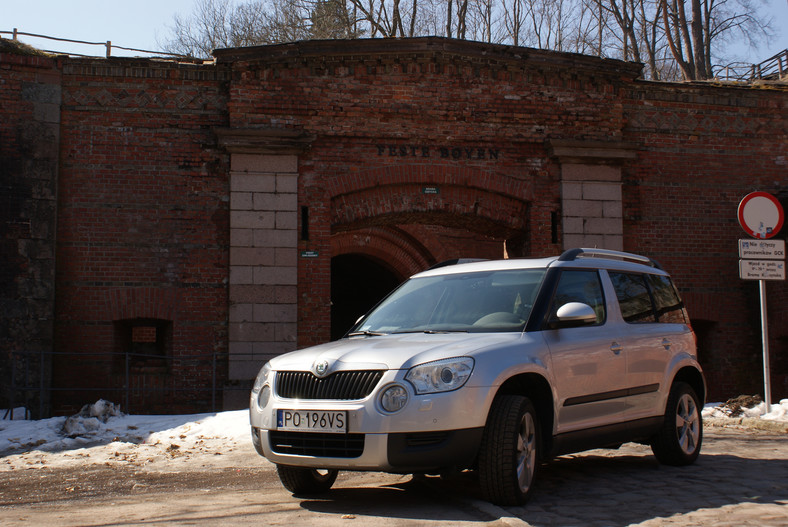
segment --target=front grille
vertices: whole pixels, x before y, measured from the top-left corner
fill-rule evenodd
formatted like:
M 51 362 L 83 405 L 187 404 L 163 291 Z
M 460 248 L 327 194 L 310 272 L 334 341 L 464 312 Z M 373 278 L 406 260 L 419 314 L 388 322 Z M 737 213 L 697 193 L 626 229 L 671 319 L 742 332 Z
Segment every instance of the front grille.
M 321 379 L 309 372 L 295 372 L 285 371 L 276 373 L 276 393 L 279 397 L 297 399 L 312 400 L 316 399 L 327 400 L 357 400 L 365 398 L 370 394 L 382 377 L 384 372 L 380 370 L 370 370 L 366 371 L 342 371 L 336 372 L 327 377 Z
M 345 434 L 323 433 L 278 431 L 271 431 L 268 433 L 271 450 L 278 454 L 341 458 L 356 458 L 362 455 L 364 447 L 364 434 Z

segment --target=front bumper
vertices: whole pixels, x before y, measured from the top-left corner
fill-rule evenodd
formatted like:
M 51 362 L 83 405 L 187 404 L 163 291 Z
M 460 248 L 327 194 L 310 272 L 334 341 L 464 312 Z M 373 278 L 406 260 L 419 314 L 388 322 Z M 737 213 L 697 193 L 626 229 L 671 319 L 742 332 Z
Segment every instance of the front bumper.
M 254 445 L 259 454 L 277 464 L 318 468 L 332 468 L 346 470 L 369 470 L 401 473 L 424 472 L 439 472 L 446 469 L 471 467 L 477 455 L 483 432 L 483 427 L 447 431 L 406 433 L 376 434 L 325 434 L 309 432 L 278 432 L 252 427 L 252 436 Z
M 450 392 L 416 395 L 411 386 L 400 378 L 405 372 L 394 370 L 386 372 L 371 394 L 366 399 L 353 401 L 285 399 L 272 394 L 262 406 L 253 392 L 250 407 L 250 417 L 254 444 L 260 454 L 276 464 L 317 468 L 382 471 L 402 473 L 423 472 L 471 466 L 477 454 L 491 396 L 489 388 L 466 386 Z M 347 416 L 347 433 L 299 432 L 277 430 L 277 410 L 320 411 L 345 411 Z M 379 394 L 393 383 L 408 389 L 408 402 L 399 412 L 389 413 L 380 408 Z

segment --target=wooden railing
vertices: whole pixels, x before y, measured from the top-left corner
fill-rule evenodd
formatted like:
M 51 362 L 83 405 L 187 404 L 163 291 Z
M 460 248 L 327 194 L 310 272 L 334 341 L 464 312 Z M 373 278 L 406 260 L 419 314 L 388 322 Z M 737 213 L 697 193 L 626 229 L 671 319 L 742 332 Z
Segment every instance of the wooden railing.
M 96 46 L 100 46 L 104 48 L 104 56 L 111 58 L 113 49 L 142 53 L 148 55 L 179 59 L 194 60 L 192 57 L 160 51 L 147 50 L 113 45 L 111 41 L 101 42 L 94 42 L 62 38 L 19 31 L 16 27 L 11 31 L 0 31 L 0 35 L 10 35 L 14 41 L 18 41 L 20 36 L 24 36 L 49 40 L 59 42 Z M 89 57 L 102 55 L 88 55 L 76 53 L 45 49 L 41 51 L 48 53 Z
M 760 79 L 769 80 L 783 80 L 788 79 L 788 48 L 774 56 L 752 67 L 750 78 L 752 80 Z

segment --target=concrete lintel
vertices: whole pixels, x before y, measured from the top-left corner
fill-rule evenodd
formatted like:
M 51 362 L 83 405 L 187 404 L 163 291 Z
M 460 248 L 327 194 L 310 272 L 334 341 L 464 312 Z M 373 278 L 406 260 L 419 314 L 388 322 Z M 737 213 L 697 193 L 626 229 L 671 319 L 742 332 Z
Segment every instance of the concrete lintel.
M 636 158 L 638 146 L 634 143 L 622 142 L 587 141 L 550 139 L 546 144 L 549 155 L 555 158 L 562 164 L 569 163 L 617 163 Z
M 218 139 L 218 144 L 231 153 L 270 154 L 299 154 L 309 148 L 314 138 L 302 131 L 271 128 L 238 129 L 232 128 L 215 128 L 215 132 Z

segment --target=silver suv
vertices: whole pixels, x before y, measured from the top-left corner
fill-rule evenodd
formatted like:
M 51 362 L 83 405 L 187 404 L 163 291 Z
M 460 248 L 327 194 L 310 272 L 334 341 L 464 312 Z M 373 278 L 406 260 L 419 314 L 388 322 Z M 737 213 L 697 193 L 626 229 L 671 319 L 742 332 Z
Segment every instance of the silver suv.
M 649 444 L 659 462 L 674 465 L 691 464 L 699 455 L 702 438 L 701 411 L 705 397 L 705 381 L 696 357 L 695 339 L 687 314 L 669 275 L 652 260 L 635 254 L 595 249 L 572 249 L 554 258 L 487 261 L 441 265 L 411 277 L 365 316 L 340 340 L 278 356 L 263 366 L 252 389 L 250 411 L 253 441 L 258 452 L 276 465 L 282 484 L 295 495 L 328 491 L 341 469 L 430 474 L 469 469 L 476 470 L 485 498 L 501 505 L 523 504 L 531 490 L 541 462 L 554 456 L 598 447 L 616 447 L 631 441 Z

